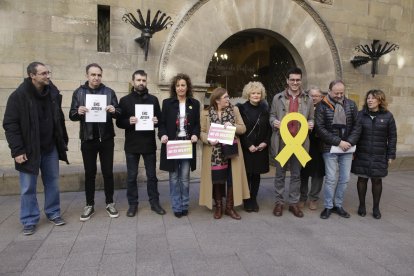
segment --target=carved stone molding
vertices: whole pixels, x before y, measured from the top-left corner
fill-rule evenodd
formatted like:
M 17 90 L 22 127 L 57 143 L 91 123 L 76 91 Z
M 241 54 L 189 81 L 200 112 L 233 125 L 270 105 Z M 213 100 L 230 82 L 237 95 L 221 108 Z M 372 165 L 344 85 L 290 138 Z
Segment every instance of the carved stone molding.
M 318 2 L 324 4 L 332 5 L 333 4 L 333 0 L 313 0 L 311 1 Z
M 335 66 L 336 76 L 338 79 L 342 78 L 342 68 L 338 50 L 332 35 L 329 30 L 327 25 L 326 24 L 320 16 L 308 3 L 303 0 L 292 0 L 295 2 L 299 5 L 313 18 L 316 23 L 320 28 L 324 35 L 330 48 Z M 326 1 L 329 2 L 328 0 Z
M 169 37 L 167 43 L 165 50 L 161 58 L 160 67 L 160 71 L 159 75 L 161 83 L 166 81 L 166 72 L 168 65 L 170 54 L 174 44 L 178 35 L 181 30 L 193 15 L 196 12 L 206 3 L 211 0 L 200 0 L 191 7 L 182 18 L 178 23 Z M 326 24 L 317 12 L 313 9 L 311 5 L 304 0 L 292 0 L 304 9 L 313 19 L 319 27 L 324 35 L 330 48 L 333 60 L 335 67 L 335 72 L 336 78 L 342 78 L 342 68 L 340 60 L 339 53 L 332 35 L 329 30 Z M 331 3 L 332 5 L 333 0 L 321 0 L 318 2 L 323 2 L 327 4 Z

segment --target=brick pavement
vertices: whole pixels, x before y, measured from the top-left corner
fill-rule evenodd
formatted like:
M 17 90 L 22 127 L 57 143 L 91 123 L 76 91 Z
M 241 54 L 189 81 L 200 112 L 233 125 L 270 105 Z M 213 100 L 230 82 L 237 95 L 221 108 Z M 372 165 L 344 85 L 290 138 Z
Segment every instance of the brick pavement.
M 0 275 L 293 275 L 414 275 L 414 215 L 410 212 L 414 206 L 414 172 L 392 172 L 384 181 L 383 197 L 381 202 L 382 220 L 374 220 L 370 214 L 372 201 L 369 189 L 367 199 L 367 217 L 361 218 L 356 213 L 358 202 L 354 175 L 348 188 L 344 207 L 352 214 L 350 219 L 341 218 L 334 214 L 327 220 L 321 220 L 319 216 L 322 206 L 316 211 L 305 210 L 305 218 L 299 219 L 286 211 L 280 219 L 272 216 L 273 200 L 273 178 L 263 179 L 259 195 L 260 213 L 246 213 L 239 208 L 242 220 L 236 221 L 225 216 L 220 220 L 213 220 L 211 211 L 198 205 L 198 181 L 192 181 L 191 186 L 190 216 L 179 219 L 174 217 L 169 206 L 168 183 L 162 181 L 159 185 L 162 205 L 168 210 L 166 216 L 159 216 L 150 210 L 144 185 L 140 186 L 139 192 L 142 199 L 137 216 L 133 218 L 126 217 L 127 203 L 124 190 L 116 190 L 115 197 L 121 217 L 114 219 L 109 218 L 104 209 L 104 196 L 102 190 L 96 193 L 96 212 L 92 219 L 83 223 L 78 220 L 84 205 L 84 192 L 61 193 L 62 214 L 68 225 L 57 227 L 48 222 L 43 213 L 36 233 L 31 236 L 22 236 L 19 218 L 19 196 L 0 196 Z M 41 205 L 43 196 L 39 195 Z

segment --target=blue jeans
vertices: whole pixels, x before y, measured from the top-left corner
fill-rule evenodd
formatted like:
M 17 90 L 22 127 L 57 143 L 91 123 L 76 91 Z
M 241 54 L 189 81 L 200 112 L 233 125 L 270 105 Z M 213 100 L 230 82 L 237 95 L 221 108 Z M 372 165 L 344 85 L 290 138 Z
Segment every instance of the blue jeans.
M 146 154 L 132 153 L 126 152 L 127 178 L 127 197 L 129 205 L 138 205 L 138 188 L 137 184 L 138 168 L 140 157 L 142 154 L 144 160 L 144 164 L 147 178 L 147 190 L 149 201 L 151 205 L 155 202 L 159 202 L 159 195 L 157 186 L 158 182 L 156 175 L 156 156 L 155 152 Z
M 347 187 L 350 177 L 350 173 L 353 153 L 337 154 L 327 153 L 323 153 L 323 157 L 325 164 L 325 172 L 324 201 L 325 208 L 333 209 L 334 203 L 336 207 L 342 207 L 344 196 L 345 191 Z M 338 180 L 336 176 L 338 171 L 339 173 Z
M 50 153 L 41 154 L 40 163 L 40 168 L 42 180 L 44 188 L 44 194 L 45 198 L 44 205 L 44 212 L 49 219 L 53 219 L 60 216 L 60 203 L 58 182 L 59 178 L 59 161 L 57 149 L 55 147 Z M 23 225 L 35 225 L 39 222 L 40 216 L 40 212 L 36 195 L 36 188 L 38 175 L 21 172 L 19 174 L 21 194 L 21 203 L 20 220 Z
M 175 171 L 169 173 L 169 177 L 170 193 L 171 203 L 173 212 L 181 212 L 184 210 L 188 210 L 189 202 L 189 189 L 190 167 L 190 159 L 179 159 L 174 161 L 175 163 Z

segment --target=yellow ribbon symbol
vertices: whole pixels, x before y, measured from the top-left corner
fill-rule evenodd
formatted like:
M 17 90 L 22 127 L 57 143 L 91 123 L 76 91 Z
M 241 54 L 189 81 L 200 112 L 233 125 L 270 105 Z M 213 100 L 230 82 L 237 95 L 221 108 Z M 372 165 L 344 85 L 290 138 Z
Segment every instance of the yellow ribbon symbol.
M 297 112 L 288 113 L 281 121 L 280 132 L 282 139 L 286 145 L 281 152 L 276 156 L 275 160 L 279 162 L 282 168 L 294 153 L 302 165 L 304 167 L 311 158 L 306 150 L 302 146 L 307 136 L 308 132 L 308 124 L 306 118 L 301 114 Z M 287 126 L 290 121 L 295 121 L 295 120 L 300 122 L 300 127 L 299 131 L 294 138 L 289 131 Z

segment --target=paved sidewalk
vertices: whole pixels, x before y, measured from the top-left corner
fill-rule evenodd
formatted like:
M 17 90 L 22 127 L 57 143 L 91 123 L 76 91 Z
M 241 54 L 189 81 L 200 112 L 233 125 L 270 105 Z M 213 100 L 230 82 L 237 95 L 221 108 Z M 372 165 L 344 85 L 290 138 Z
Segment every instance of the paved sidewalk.
M 168 212 L 165 216 L 159 216 L 150 210 L 144 185 L 140 189 L 141 200 L 137 217 L 131 218 L 126 217 L 127 202 L 124 190 L 116 190 L 115 197 L 121 217 L 114 219 L 109 218 L 104 209 L 104 195 L 102 191 L 96 193 L 96 214 L 88 221 L 83 223 L 78 220 L 84 205 L 84 194 L 80 192 L 61 193 L 62 214 L 68 225 L 57 227 L 48 222 L 43 213 L 36 233 L 31 236 L 23 236 L 18 217 L 19 211 L 19 196 L 0 196 L 0 275 L 238 275 L 414 275 L 414 172 L 392 172 L 384 181 L 383 197 L 381 202 L 382 220 L 374 220 L 371 215 L 372 198 L 369 185 L 367 200 L 367 216 L 363 219 L 356 214 L 358 202 L 354 175 L 348 188 L 344 207 L 352 214 L 350 219 L 341 218 L 334 213 L 329 220 L 320 220 L 321 205 L 317 211 L 304 210 L 305 216 L 301 220 L 286 211 L 281 218 L 273 217 L 273 178 L 263 179 L 259 195 L 260 213 L 246 213 L 239 207 L 242 221 L 235 221 L 226 216 L 219 220 L 214 220 L 211 211 L 198 205 L 198 181 L 191 184 L 190 216 L 179 219 L 175 218 L 169 206 L 168 183 L 160 183 L 161 202 Z M 39 195 L 41 206 L 44 196 Z

